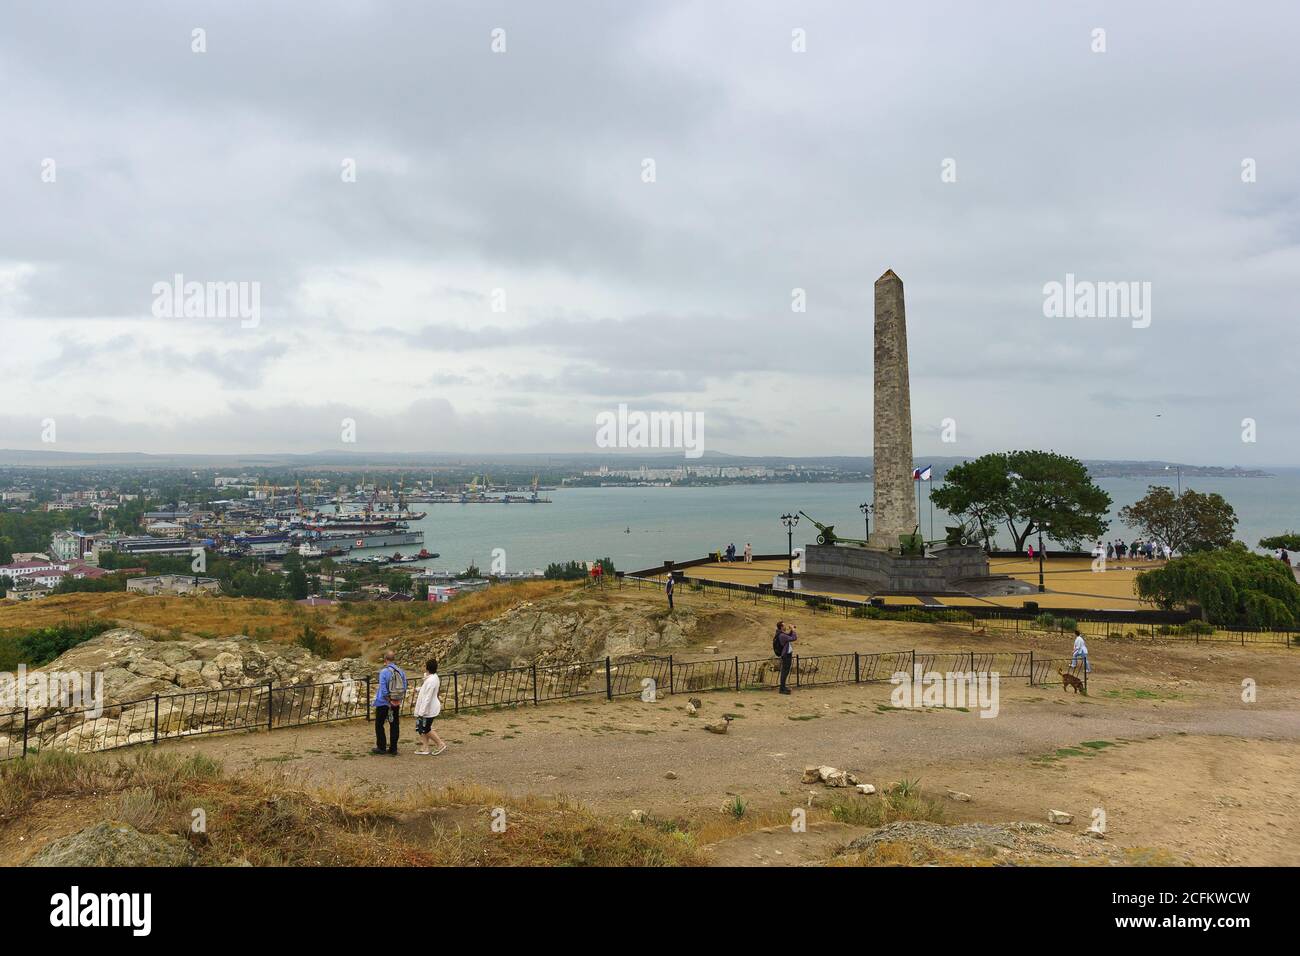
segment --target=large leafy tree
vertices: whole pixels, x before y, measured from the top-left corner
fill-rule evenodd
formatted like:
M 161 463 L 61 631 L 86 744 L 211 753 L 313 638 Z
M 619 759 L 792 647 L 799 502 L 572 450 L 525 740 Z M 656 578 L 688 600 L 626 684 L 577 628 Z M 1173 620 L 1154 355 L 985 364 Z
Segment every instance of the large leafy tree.
M 1300 551 L 1300 534 L 1289 532 L 1264 538 L 1259 541 L 1259 547 L 1268 550 Z
M 1147 496 L 1121 510 L 1119 516 L 1127 526 L 1139 529 L 1144 536 L 1152 538 L 1181 554 L 1225 548 L 1232 543 L 1238 519 L 1232 506 L 1218 493 L 1203 494 L 1190 490 L 1177 495 L 1167 486 L 1149 486 Z
M 1197 606 L 1204 620 L 1214 624 L 1265 627 L 1294 627 L 1300 619 L 1300 588 L 1290 568 L 1274 558 L 1252 554 L 1239 543 L 1227 548 L 1197 553 L 1173 559 L 1164 567 L 1144 572 L 1136 578 L 1139 597 L 1165 608 Z
M 1071 457 L 1047 451 L 1017 451 L 988 454 L 948 470 L 944 485 L 930 493 L 933 501 L 950 513 L 967 517 L 979 525 L 987 547 L 994 526 L 1005 526 L 1018 552 L 1040 529 L 1054 540 L 1075 548 L 1085 538 L 1099 537 L 1106 529 L 1105 519 L 1111 500 L 1108 494 L 1094 484 L 1084 464 Z

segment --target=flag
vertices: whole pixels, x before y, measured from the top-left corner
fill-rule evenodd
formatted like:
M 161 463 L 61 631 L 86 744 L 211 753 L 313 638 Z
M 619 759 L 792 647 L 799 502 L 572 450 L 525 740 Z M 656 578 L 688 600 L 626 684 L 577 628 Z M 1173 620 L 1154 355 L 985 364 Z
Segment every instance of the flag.
M 913 480 L 926 481 L 931 481 L 931 466 L 926 466 L 923 468 L 914 469 L 912 474 Z

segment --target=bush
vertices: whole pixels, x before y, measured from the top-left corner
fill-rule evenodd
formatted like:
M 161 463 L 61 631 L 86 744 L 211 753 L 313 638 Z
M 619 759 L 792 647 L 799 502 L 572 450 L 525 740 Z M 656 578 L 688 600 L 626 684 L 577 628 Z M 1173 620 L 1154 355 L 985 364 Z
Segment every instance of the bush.
M 295 641 L 297 645 L 306 649 L 314 655 L 320 657 L 328 657 L 334 650 L 334 642 L 323 634 L 319 634 L 310 624 L 304 624 L 301 633 Z
M 1274 558 L 1251 554 L 1242 545 L 1175 558 L 1164 567 L 1140 573 L 1137 580 L 1137 591 L 1141 598 L 1165 608 L 1199 606 L 1205 622 L 1222 626 L 1276 627 L 1294 627 L 1300 619 L 1300 586 L 1289 568 Z
M 19 661 L 33 667 L 44 666 L 72 648 L 93 638 L 113 628 L 114 624 L 103 621 L 83 621 L 67 624 L 50 626 L 32 631 L 18 638 L 16 643 Z

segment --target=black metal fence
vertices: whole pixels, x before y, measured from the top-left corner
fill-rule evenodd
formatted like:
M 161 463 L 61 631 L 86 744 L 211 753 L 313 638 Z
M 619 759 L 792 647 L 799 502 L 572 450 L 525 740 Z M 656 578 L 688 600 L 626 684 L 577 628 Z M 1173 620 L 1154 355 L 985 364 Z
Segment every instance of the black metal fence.
M 1203 627 L 1188 612 L 1145 609 L 1136 611 L 1009 608 L 986 606 L 891 605 L 716 581 L 686 579 L 675 588 L 674 600 L 690 600 L 691 594 L 713 595 L 730 600 L 808 610 L 847 618 L 880 611 L 896 617 L 940 623 L 965 623 L 971 626 L 1023 632 L 1048 630 L 1038 622 L 1044 616 L 1073 621 L 1081 632 L 1090 636 L 1122 637 L 1127 635 L 1199 643 L 1269 644 L 1300 648 L 1300 629 L 1287 629 Z M 664 591 L 663 583 L 630 575 L 618 577 L 619 586 Z
M 1300 631 L 1257 628 L 1227 628 L 1196 623 L 1180 625 L 1106 620 L 1080 620 L 1071 618 L 1075 628 L 1084 635 L 1111 638 L 1138 638 L 1195 643 L 1227 643 L 1241 646 L 1254 645 L 1278 645 L 1286 647 L 1300 647 Z M 970 622 L 971 627 L 1018 633 L 1050 631 L 1048 627 L 1031 618 L 1013 617 L 984 617 Z M 1059 621 L 1062 615 L 1052 615 Z
M 85 753 L 223 732 L 296 727 L 370 716 L 372 696 L 371 678 L 315 684 L 277 686 L 270 684 L 159 695 L 104 705 L 102 709 L 37 707 L 0 713 L 0 762 L 46 749 Z M 673 656 L 640 655 L 575 663 L 452 673 L 443 677 L 442 700 L 454 712 L 596 697 L 614 698 L 710 691 L 773 689 L 779 684 L 780 660 L 774 657 L 754 659 L 728 658 L 676 661 Z M 909 651 L 794 656 L 789 679 L 796 688 L 890 681 L 898 673 L 991 673 L 1041 684 L 1055 682 L 1061 666 L 1076 674 L 1078 669 L 1067 660 L 1035 658 L 1034 652 L 927 652 Z

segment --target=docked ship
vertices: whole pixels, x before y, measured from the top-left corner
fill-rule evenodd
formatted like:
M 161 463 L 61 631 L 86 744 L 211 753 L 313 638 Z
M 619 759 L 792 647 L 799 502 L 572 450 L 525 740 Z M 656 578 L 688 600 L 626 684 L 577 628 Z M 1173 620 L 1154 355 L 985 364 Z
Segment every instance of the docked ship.
M 424 533 L 420 530 L 408 530 L 401 527 L 390 530 L 363 530 L 334 533 L 333 531 L 314 534 L 307 539 L 308 543 L 320 550 L 335 553 L 371 548 L 386 548 L 404 545 L 424 544 Z

